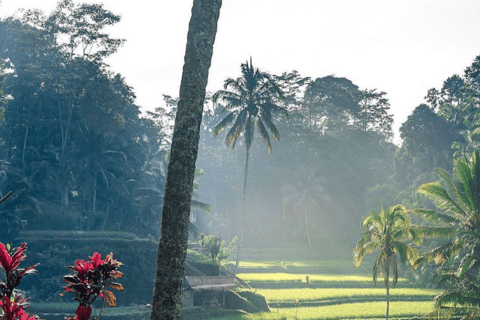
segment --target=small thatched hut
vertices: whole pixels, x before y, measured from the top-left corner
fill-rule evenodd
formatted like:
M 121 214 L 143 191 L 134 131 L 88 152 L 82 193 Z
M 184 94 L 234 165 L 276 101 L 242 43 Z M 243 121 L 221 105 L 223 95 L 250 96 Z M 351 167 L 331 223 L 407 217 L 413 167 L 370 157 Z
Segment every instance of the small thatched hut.
M 225 291 L 234 287 L 235 287 L 234 276 L 186 276 L 184 283 L 184 288 L 182 305 L 186 307 L 193 306 L 200 306 L 213 308 L 225 306 Z

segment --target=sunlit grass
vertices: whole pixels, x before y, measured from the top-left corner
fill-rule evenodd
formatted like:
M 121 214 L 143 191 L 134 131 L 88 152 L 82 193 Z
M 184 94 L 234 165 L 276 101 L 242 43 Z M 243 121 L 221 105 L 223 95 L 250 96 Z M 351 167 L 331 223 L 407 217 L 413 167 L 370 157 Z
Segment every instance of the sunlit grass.
M 306 282 L 306 277 L 309 276 L 309 281 L 312 283 L 317 283 L 326 282 L 330 283 L 334 282 L 339 283 L 372 283 L 372 276 L 360 275 L 342 275 L 330 274 L 326 275 L 322 274 L 303 274 L 281 273 L 240 273 L 236 275 L 244 281 L 261 282 Z M 408 281 L 404 278 L 399 278 L 398 281 L 400 283 Z
M 339 259 L 341 260 L 347 257 L 351 256 L 351 247 L 337 247 L 332 251 L 332 246 L 325 243 L 323 246 L 312 249 L 308 248 L 308 246 L 299 246 L 279 248 L 242 248 L 242 255 L 243 259 L 251 261 L 252 260 L 264 261 L 287 260 L 332 260 Z
M 248 315 L 240 315 L 231 317 L 215 318 L 215 320 L 281 320 L 279 319 L 292 320 L 297 319 L 301 320 L 334 319 L 357 319 L 380 318 L 385 316 L 386 302 L 368 302 L 364 303 L 350 303 L 346 304 L 316 307 L 300 307 L 296 318 L 296 308 L 287 308 L 279 309 L 278 314 L 275 309 L 269 313 L 260 313 Z M 433 311 L 433 302 L 390 302 L 390 315 L 392 318 L 405 317 L 417 317 Z
M 347 288 L 304 288 L 302 289 L 261 289 L 257 290 L 258 293 L 264 296 L 269 303 L 282 302 L 280 303 L 291 302 L 295 299 L 299 299 L 301 301 L 319 301 L 339 299 L 362 298 L 384 298 L 386 293 L 385 289 Z M 390 290 L 390 295 L 394 297 L 407 297 L 412 299 L 419 298 L 432 298 L 439 294 L 442 290 L 434 289 L 394 288 Z
M 261 261 L 263 262 L 255 261 L 241 261 L 239 265 L 242 268 L 268 268 L 280 266 L 286 268 L 292 267 L 301 268 L 313 268 L 317 267 L 319 268 L 332 267 L 332 268 L 341 267 L 341 268 L 348 267 L 349 268 L 354 266 L 352 260 L 336 260 L 313 260 L 291 261 Z
M 357 274 L 371 273 L 371 263 L 368 261 L 364 262 L 358 269 L 353 264 L 353 260 L 349 259 L 303 260 L 280 260 L 263 260 L 262 261 L 252 260 L 240 261 L 239 268 L 240 272 L 248 273 L 251 272 L 277 272 L 300 273 L 320 273 Z M 232 267 L 234 264 L 233 260 L 225 263 L 227 269 Z

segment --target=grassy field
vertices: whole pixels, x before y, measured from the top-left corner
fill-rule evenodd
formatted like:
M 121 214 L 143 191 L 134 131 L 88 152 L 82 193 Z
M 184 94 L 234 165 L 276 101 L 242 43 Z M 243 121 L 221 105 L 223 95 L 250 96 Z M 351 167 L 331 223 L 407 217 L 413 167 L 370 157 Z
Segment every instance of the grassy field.
M 240 264 L 238 276 L 255 288 L 257 292 L 265 297 L 270 306 L 271 312 L 267 313 L 231 315 L 209 319 L 222 320 L 290 320 L 303 319 L 307 320 L 324 319 L 334 320 L 341 319 L 384 319 L 386 306 L 385 297 L 386 292 L 381 277 L 376 289 L 373 286 L 371 273 L 373 261 L 365 260 L 360 268 L 354 268 L 351 258 L 315 256 L 315 252 L 302 249 L 297 250 L 293 249 L 282 254 L 280 249 L 273 249 L 271 253 L 264 249 L 246 251 L 243 260 Z M 441 290 L 417 288 L 405 278 L 399 278 L 396 288 L 390 290 L 390 319 L 419 319 L 427 313 L 433 311 L 433 299 Z M 293 256 L 290 260 L 284 259 Z
M 183 308 L 182 319 L 187 320 L 312 320 L 366 319 L 375 320 L 385 319 L 385 290 L 382 279 L 377 283 L 377 288 L 373 287 L 371 272 L 372 261 L 364 261 L 361 268 L 355 268 L 350 258 L 331 256 L 323 256 L 311 250 L 293 248 L 284 250 L 273 248 L 271 252 L 267 249 L 246 249 L 240 264 L 238 276 L 255 288 L 257 292 L 265 297 L 270 306 L 271 312 L 249 314 L 235 310 L 194 308 Z M 396 288 L 390 290 L 390 320 L 422 319 L 421 316 L 434 310 L 432 300 L 441 290 L 417 288 L 405 278 L 400 278 Z M 106 319 L 113 320 L 148 319 L 150 310 L 144 306 L 121 306 L 114 308 L 106 308 L 103 315 Z M 32 310 L 42 311 L 45 319 L 63 320 L 65 316 L 73 315 L 75 304 L 46 304 L 36 305 L 32 303 Z
M 333 273 L 338 274 L 365 274 L 371 265 L 369 261 L 358 268 L 355 267 L 350 259 L 327 259 L 319 258 L 321 259 L 297 260 L 253 260 L 241 261 L 239 267 L 239 273 L 268 273 L 277 272 L 300 273 L 306 273 L 329 274 Z
M 317 288 L 313 289 L 269 289 L 257 290 L 257 292 L 264 296 L 273 306 L 276 302 L 289 303 L 297 299 L 303 302 L 332 301 L 338 301 L 354 299 L 360 299 L 385 300 L 385 289 L 375 289 L 353 288 L 344 289 L 330 288 Z M 430 301 L 441 292 L 441 290 L 431 289 L 423 289 L 409 288 L 407 289 L 397 288 L 390 291 L 391 300 L 428 300 Z
M 218 318 L 214 320 L 297 320 L 313 320 L 320 319 L 324 320 L 341 319 L 380 319 L 385 317 L 385 303 L 381 302 L 366 302 L 364 303 L 347 303 L 340 306 L 336 305 L 317 307 L 303 307 L 300 305 L 299 309 L 293 308 L 280 308 L 278 312 L 275 308 L 269 313 L 262 313 L 247 315 L 240 315 Z M 431 302 L 392 302 L 390 306 L 390 319 L 410 318 L 417 318 L 425 313 L 433 311 L 433 306 Z
M 359 269 L 354 267 L 350 260 L 337 259 L 315 260 L 275 261 L 242 261 L 239 266 L 240 270 L 244 270 L 249 273 L 253 270 L 261 270 L 266 272 L 288 270 L 292 272 L 301 271 L 307 269 L 318 271 L 319 270 L 325 271 L 334 270 L 338 272 L 357 273 L 361 273 L 364 268 Z

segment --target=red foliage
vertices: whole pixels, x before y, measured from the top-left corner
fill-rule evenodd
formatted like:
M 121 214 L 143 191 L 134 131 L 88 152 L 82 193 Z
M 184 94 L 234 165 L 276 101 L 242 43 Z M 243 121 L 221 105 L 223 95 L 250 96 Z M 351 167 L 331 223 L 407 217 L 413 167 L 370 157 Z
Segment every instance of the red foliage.
M 67 292 L 71 292 L 75 294 L 75 300 L 79 301 L 80 305 L 76 315 L 75 320 L 88 320 L 90 314 L 86 308 L 90 308 L 90 305 L 99 297 L 106 300 L 109 306 L 116 306 L 116 299 L 113 293 L 105 288 L 110 287 L 119 290 L 123 290 L 123 286 L 119 283 L 113 282 L 110 280 L 119 278 L 124 275 L 116 269 L 123 264 L 113 258 L 113 253 L 108 254 L 102 261 L 101 255 L 96 252 L 90 257 L 90 261 L 79 260 L 75 261 L 75 265 L 68 267 L 76 274 L 64 276 L 64 281 L 69 283 L 63 288 Z

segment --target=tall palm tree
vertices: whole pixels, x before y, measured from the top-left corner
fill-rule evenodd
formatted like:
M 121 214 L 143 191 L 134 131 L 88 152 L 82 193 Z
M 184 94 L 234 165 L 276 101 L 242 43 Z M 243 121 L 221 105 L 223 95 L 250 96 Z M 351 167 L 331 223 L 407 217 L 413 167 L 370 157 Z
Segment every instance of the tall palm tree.
M 354 251 L 354 263 L 356 267 L 360 266 L 363 259 L 366 255 L 379 251 L 373 267 L 373 279 L 374 285 L 376 285 L 378 274 L 383 275 L 386 289 L 386 300 L 387 304 L 386 311 L 386 319 L 388 320 L 389 310 L 390 269 L 393 273 L 392 284 L 394 288 L 398 279 L 397 255 L 403 264 L 408 258 L 410 264 L 414 262 L 418 256 L 418 251 L 413 245 L 403 242 L 409 238 L 411 238 L 418 243 L 419 239 L 410 226 L 411 224 L 406 209 L 402 204 L 389 207 L 386 211 L 382 208 L 379 213 L 371 213 L 363 220 L 364 233 L 358 242 Z
M 284 99 L 282 91 L 270 75 L 254 67 L 250 57 L 250 63 L 241 64 L 241 77 L 236 79 L 228 78 L 224 83 L 224 89 L 217 92 L 213 95 L 212 99 L 215 105 L 219 101 L 224 102 L 223 107 L 230 113 L 216 125 L 213 131 L 213 135 L 216 136 L 228 126 L 232 125 L 226 136 L 225 142 L 227 146 L 233 149 L 240 138 L 244 136 L 245 140 L 246 154 L 243 189 L 242 211 L 240 229 L 240 239 L 237 251 L 236 263 L 233 271 L 234 275 L 239 265 L 239 256 L 243 241 L 245 209 L 245 204 L 247 180 L 249 156 L 255 133 L 258 129 L 259 136 L 266 142 L 269 154 L 272 152 L 272 148 L 268 131 L 269 130 L 275 139 L 279 141 L 279 133 L 272 120 L 272 112 L 279 112 L 287 114 L 285 109 L 274 102 L 274 98 Z
M 300 170 L 294 173 L 297 179 L 298 179 L 295 184 L 286 184 L 282 187 L 282 191 L 284 194 L 283 201 L 284 207 L 288 204 L 293 204 L 293 213 L 300 211 L 297 209 L 303 209 L 305 228 L 307 238 L 310 250 L 312 248 L 307 211 L 308 208 L 312 209 L 320 203 L 330 203 L 331 199 L 326 193 L 322 185 L 323 177 L 315 170 L 309 172 L 308 170 Z
M 161 231 L 162 237 L 159 243 L 150 320 L 164 319 L 169 320 L 177 320 L 181 318 L 181 305 L 185 264 L 187 253 L 189 214 L 193 187 L 195 163 L 197 157 L 202 115 L 209 70 L 213 53 L 213 46 L 215 39 L 222 0 L 194 0 L 187 38 L 187 45 L 180 89 L 180 96 L 171 145 L 172 151 L 168 168 L 163 209 L 162 214 Z
M 454 168 L 452 177 L 446 170 L 436 169 L 440 178 L 440 182 L 427 183 L 420 186 L 417 191 L 433 202 L 437 210 L 419 209 L 412 211 L 428 223 L 420 228 L 421 233 L 428 238 L 445 238 L 446 242 L 426 252 L 417 260 L 416 265 L 433 261 L 439 265 L 453 258 L 461 258 L 460 263 L 450 267 L 438 268 L 440 278 L 454 287 L 446 291 L 435 298 L 436 311 L 448 310 L 450 305 L 462 308 L 471 316 L 473 312 L 480 317 L 480 284 L 479 280 L 480 272 L 480 160 L 478 150 L 474 150 L 471 158 L 459 158 L 454 161 Z

